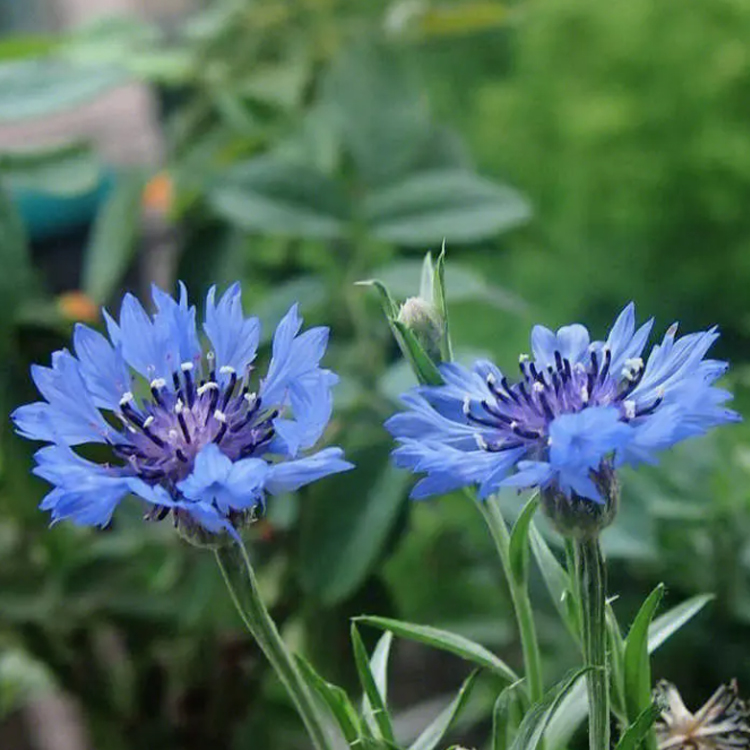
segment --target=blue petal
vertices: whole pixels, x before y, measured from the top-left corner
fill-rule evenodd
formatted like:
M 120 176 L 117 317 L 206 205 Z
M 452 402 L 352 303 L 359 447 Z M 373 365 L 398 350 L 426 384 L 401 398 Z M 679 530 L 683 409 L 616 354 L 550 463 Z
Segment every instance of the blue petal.
M 40 392 L 47 400 L 48 404 L 37 403 L 21 407 L 14 412 L 12 417 L 20 434 L 30 439 L 66 442 L 72 445 L 90 442 L 119 441 L 119 434 L 112 429 L 97 409 L 81 373 L 79 362 L 68 352 L 63 350 L 53 353 L 51 369 L 35 365 L 31 367 L 32 377 Z
M 272 494 L 278 494 L 293 491 L 326 476 L 336 473 L 351 470 L 355 466 L 343 459 L 343 452 L 340 448 L 330 447 L 310 456 L 299 459 L 271 465 L 266 482 L 266 489 Z
M 33 473 L 45 479 L 56 487 L 41 502 L 40 508 L 51 511 L 53 522 L 67 519 L 79 525 L 90 525 L 103 526 L 107 524 L 119 502 L 129 491 L 127 480 L 112 469 L 95 464 L 80 457 L 66 446 L 54 445 L 40 449 L 35 455 L 36 465 Z
M 564 359 L 568 359 L 573 364 L 584 360 L 588 353 L 590 338 L 588 330 L 583 325 L 577 324 L 573 324 L 559 329 L 557 333 L 557 348 Z M 553 364 L 549 362 L 545 364 Z
M 282 452 L 293 457 L 302 449 L 310 448 L 318 441 L 330 420 L 333 404 L 331 389 L 339 380 L 331 371 L 318 369 L 300 377 L 291 383 L 289 389 L 291 412 L 294 419 L 278 418 L 273 422 L 277 435 L 283 443 L 282 447 L 277 442 L 269 448 L 271 452 Z
M 118 409 L 122 395 L 130 389 L 130 374 L 120 350 L 112 346 L 103 335 L 84 325 L 78 323 L 74 330 L 74 341 L 75 351 L 80 363 L 80 371 L 87 388 L 96 406 L 112 410 Z
M 325 352 L 328 340 L 329 330 L 324 327 L 312 328 L 298 335 L 303 321 L 298 313 L 298 307 L 295 303 L 281 321 L 274 335 L 271 360 L 267 375 L 261 386 L 260 395 L 267 406 L 285 404 L 289 393 L 290 386 L 297 380 L 316 370 Z
M 152 286 L 152 298 L 157 309 L 154 319 L 154 326 L 159 330 L 166 330 L 169 343 L 166 359 L 168 369 L 175 371 L 184 363 L 198 364 L 201 357 L 201 350 L 196 327 L 196 307 L 188 305 L 187 290 L 184 284 L 179 282 L 180 298 L 178 302 L 155 285 Z
M 241 289 L 238 282 L 228 288 L 217 303 L 215 302 L 216 286 L 211 287 L 207 296 L 204 329 L 213 347 L 216 357 L 217 368 L 231 368 L 242 377 L 249 366 L 255 359 L 260 336 L 260 323 L 257 318 L 244 316 L 241 299 Z
M 197 453 L 192 473 L 176 486 L 190 500 L 214 504 L 222 513 L 227 513 L 231 510 L 241 510 L 249 508 L 262 501 L 264 483 L 269 472 L 269 468 L 265 461 L 255 458 L 250 458 L 232 462 L 215 443 L 209 443 Z
M 119 330 L 114 328 L 108 321 L 110 336 L 115 344 L 121 342 L 123 355 L 127 363 L 134 369 L 149 380 L 160 378 L 170 379 L 174 368 L 173 360 L 177 358 L 175 345 L 169 340 L 170 330 L 161 318 L 158 323 L 153 322 L 136 298 L 128 292 L 124 297 L 120 313 Z
M 554 363 L 554 355 L 557 345 L 557 338 L 551 330 L 541 325 L 535 325 L 532 330 L 531 339 L 532 352 L 535 360 L 543 366 Z
M 538 461 L 519 461 L 517 472 L 503 480 L 502 486 L 507 486 L 523 488 L 545 487 L 554 479 L 555 471 L 549 463 Z

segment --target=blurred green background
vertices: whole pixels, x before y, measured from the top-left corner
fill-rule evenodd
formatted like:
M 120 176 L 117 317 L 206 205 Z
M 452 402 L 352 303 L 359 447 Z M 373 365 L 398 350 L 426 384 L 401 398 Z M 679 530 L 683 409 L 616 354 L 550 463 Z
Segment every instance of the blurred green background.
M 355 0 L 217 0 L 211 3 L 113 3 L 112 13 L 82 22 L 86 2 L 0 2 L 0 357 L 3 412 L 34 398 L 27 368 L 66 344 L 76 320 L 99 325 L 98 305 L 117 310 L 122 292 L 185 279 L 197 303 L 210 284 L 242 281 L 246 310 L 262 317 L 265 336 L 294 300 L 309 322 L 333 328 L 327 364 L 342 375 L 327 441 L 342 445 L 359 469 L 276 501 L 251 532 L 251 545 L 271 609 L 289 640 L 330 680 L 354 686 L 348 617 L 381 614 L 453 629 L 499 651 L 512 666 L 520 664 L 519 644 L 490 540 L 474 508 L 460 497 L 409 505 L 409 477 L 388 467 L 389 439 L 381 425 L 411 382 L 371 293 L 353 282 L 376 276 L 400 299 L 417 294 L 421 256 L 446 240 L 452 333 L 459 360 L 487 354 L 511 372 L 535 321 L 555 326 L 578 319 L 599 338 L 626 302 L 635 300 L 641 319 L 655 315 L 657 332 L 679 319 L 685 331 L 719 324 L 723 334 L 715 352 L 734 364 L 727 381 L 742 412 L 750 400 L 750 5 L 742 0 L 557 0 L 402 0 L 384 4 Z M 33 448 L 13 436 L 5 419 L 0 450 L 0 746 L 11 748 L 194 748 L 306 748 L 298 721 L 258 650 L 242 633 L 211 557 L 183 545 L 166 525 L 142 524 L 138 503 L 127 503 L 103 533 L 49 524 L 37 506 L 46 488 L 29 474 Z M 657 466 L 626 475 L 621 515 L 604 538 L 612 569 L 610 589 L 624 624 L 658 581 L 667 583 L 669 606 L 699 592 L 717 594 L 711 606 L 655 656 L 654 676 L 675 681 L 695 708 L 721 682 L 735 676 L 750 697 L 750 435 L 742 424 L 674 450 Z M 390 692 L 401 736 L 415 736 L 468 671 L 459 660 L 398 642 Z M 548 680 L 576 661 L 540 580 L 531 580 Z M 454 739 L 482 748 L 492 702 L 477 696 Z M 503 498 L 510 516 L 521 502 L 513 495 Z

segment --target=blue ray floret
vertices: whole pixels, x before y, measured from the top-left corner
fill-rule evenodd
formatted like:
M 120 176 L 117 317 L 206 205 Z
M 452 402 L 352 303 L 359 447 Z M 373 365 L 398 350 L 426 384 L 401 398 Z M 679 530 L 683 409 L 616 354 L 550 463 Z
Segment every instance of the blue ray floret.
M 80 324 L 73 336 L 74 354 L 64 349 L 53 354 L 51 367 L 33 366 L 31 375 L 44 400 L 18 408 L 11 417 L 23 437 L 50 443 L 37 452 L 35 473 L 54 485 L 40 506 L 51 513 L 53 521 L 67 519 L 82 525 L 107 525 L 120 501 L 129 493 L 140 497 L 150 507 L 146 518 L 159 520 L 170 514 L 180 529 L 235 533 L 236 527 L 263 506 L 267 496 L 293 490 L 325 476 L 350 469 L 339 447 L 301 455 L 320 439 L 332 411 L 331 387 L 338 381 L 335 374 L 319 366 L 327 346 L 328 328 L 313 328 L 301 333 L 302 319 L 293 305 L 274 334 L 271 359 L 266 377 L 255 378 L 253 365 L 260 339 L 260 322 L 243 314 L 239 284 L 234 284 L 217 300 L 215 287 L 208 292 L 203 328 L 209 344 L 204 352 L 197 327 L 195 307 L 189 305 L 184 284 L 177 301 L 157 287 L 152 290 L 156 313 L 151 317 L 130 293 L 123 300 L 119 322 L 104 312 L 109 338 Z M 108 445 L 112 460 L 99 465 L 78 455 L 72 447 L 95 443 Z
M 738 414 L 723 405 L 732 395 L 712 385 L 728 369 L 725 362 L 704 358 L 718 336 L 717 328 L 676 338 L 677 324 L 669 328 L 661 343 L 654 346 L 645 362 L 642 357 L 653 320 L 636 329 L 634 304 L 630 303 L 620 314 L 605 341 L 592 341 L 584 325 L 569 325 L 554 332 L 542 326 L 535 326 L 531 335 L 532 357 L 520 357 L 520 378 L 513 382 L 492 363 L 479 360 L 470 370 L 452 362 L 439 366 L 444 385 L 417 387 L 402 397 L 407 410 L 392 417 L 385 425 L 401 445 L 393 452 L 396 464 L 425 475 L 416 485 L 411 496 L 419 499 L 475 484 L 484 498 L 505 486 L 550 489 L 572 499 L 603 503 L 602 480 L 622 464 L 655 463 L 657 453 L 684 439 L 701 434 L 718 425 L 739 420 Z

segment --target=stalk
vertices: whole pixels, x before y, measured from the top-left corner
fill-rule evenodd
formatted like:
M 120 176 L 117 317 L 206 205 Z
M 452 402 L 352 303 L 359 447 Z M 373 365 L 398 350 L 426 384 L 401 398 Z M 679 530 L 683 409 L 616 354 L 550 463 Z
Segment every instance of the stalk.
M 586 665 L 594 667 L 586 676 L 589 710 L 589 750 L 610 750 L 610 702 L 606 647 L 607 640 L 606 621 L 606 570 L 598 535 L 590 538 L 576 539 L 575 544 L 575 564 L 577 584 L 580 593 L 582 646 Z
M 288 692 L 303 722 L 316 750 L 331 750 L 331 745 L 325 729 L 324 721 L 315 704 L 311 693 L 291 655 L 285 645 L 261 598 L 253 568 L 244 545 L 238 543 L 223 546 L 215 550 L 216 560 L 235 606 L 246 627 L 257 642 Z
M 509 588 L 520 636 L 524 660 L 524 672 L 529 688 L 529 696 L 532 704 L 542 700 L 544 693 L 544 687 L 539 646 L 534 619 L 527 587 L 516 582 L 511 570 L 509 553 L 510 537 L 505 521 L 495 500 L 490 498 L 483 502 L 477 498 L 475 493 L 470 493 L 487 525 L 498 553 Z

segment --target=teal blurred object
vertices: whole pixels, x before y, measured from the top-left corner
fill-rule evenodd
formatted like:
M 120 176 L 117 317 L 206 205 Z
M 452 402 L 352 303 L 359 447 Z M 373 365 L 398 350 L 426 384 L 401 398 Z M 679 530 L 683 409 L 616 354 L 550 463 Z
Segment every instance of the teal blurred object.
M 70 195 L 61 195 L 27 187 L 15 186 L 10 189 L 12 198 L 22 218 L 30 240 L 37 241 L 64 234 L 91 222 L 102 203 L 106 200 L 116 181 L 115 171 L 110 168 L 102 168 L 99 180 L 87 191 Z

